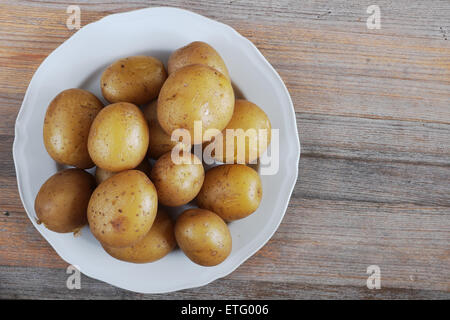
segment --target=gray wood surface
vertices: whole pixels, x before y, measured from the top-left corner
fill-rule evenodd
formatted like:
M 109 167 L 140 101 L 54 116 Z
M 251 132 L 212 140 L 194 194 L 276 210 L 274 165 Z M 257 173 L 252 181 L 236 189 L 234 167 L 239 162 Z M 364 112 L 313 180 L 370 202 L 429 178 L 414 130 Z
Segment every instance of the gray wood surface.
M 77 1 L 23 1 L 3 0 L 0 7 L 0 298 L 87 299 L 229 299 L 239 298 L 290 299 L 450 299 L 450 42 L 450 0 L 348 1 L 251 1 L 247 0 L 215 1 Z M 82 275 L 80 291 L 66 288 L 67 267 L 29 222 L 19 199 L 11 151 L 14 138 L 14 122 L 30 79 L 42 60 L 74 32 L 66 29 L 66 9 L 69 4 L 80 4 L 82 26 L 112 13 L 153 6 L 165 5 L 185 8 L 230 25 L 254 43 L 280 74 L 289 89 L 294 103 L 302 149 L 299 178 L 284 220 L 271 240 L 257 253 L 231 274 L 206 286 L 162 295 L 133 294 Z M 366 8 L 375 3 L 381 8 L 381 30 L 368 30 Z M 373 263 L 381 268 L 381 290 L 368 290 L 366 268 Z

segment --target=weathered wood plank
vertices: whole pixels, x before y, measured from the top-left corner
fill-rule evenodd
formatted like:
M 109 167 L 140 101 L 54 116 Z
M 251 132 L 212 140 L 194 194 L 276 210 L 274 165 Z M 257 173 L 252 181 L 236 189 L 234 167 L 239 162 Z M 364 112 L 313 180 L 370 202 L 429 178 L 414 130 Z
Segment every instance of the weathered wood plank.
M 284 283 L 321 284 L 362 287 L 367 279 L 366 270 L 369 265 L 380 265 L 383 285 L 392 288 L 421 289 L 432 289 L 450 292 L 450 224 L 449 219 L 450 207 L 427 207 L 408 204 L 383 204 L 364 202 L 325 200 L 311 200 L 294 198 L 291 203 L 284 219 L 278 230 L 268 244 L 227 278 L 237 280 L 261 280 Z M 12 212 L 8 217 L 0 215 L 0 264 L 5 266 L 59 268 L 65 267 L 66 263 L 59 258 L 42 238 L 23 214 Z
M 450 166 L 435 166 L 394 162 L 390 163 L 383 163 L 360 160 L 341 159 L 303 155 L 300 164 L 299 180 L 293 194 L 294 198 L 308 198 L 315 199 L 361 201 L 380 203 L 409 203 L 426 206 L 439 206 L 450 207 Z
M 310 24 L 318 24 L 325 25 L 331 29 L 337 29 L 343 26 L 361 29 L 365 27 L 368 15 L 366 9 L 374 3 L 370 0 L 354 1 L 339 0 L 331 2 L 326 0 L 304 1 L 278 0 L 280 1 L 261 0 L 256 3 L 250 0 L 206 0 L 201 2 L 186 2 L 177 0 L 157 1 L 151 1 L 151 6 L 173 6 L 195 11 L 217 20 L 224 21 L 247 20 L 254 22 L 264 22 L 268 25 L 284 22 L 288 22 L 292 24 L 298 24 L 304 21 Z M 380 8 L 382 15 L 382 33 L 398 35 L 400 29 L 409 36 L 440 39 L 445 39 L 445 35 L 440 31 L 440 27 L 449 27 L 448 17 L 450 10 L 446 0 L 429 0 L 425 2 L 402 0 L 398 0 L 394 2 L 387 0 L 380 0 L 376 2 Z M 78 4 L 84 9 L 97 12 L 110 13 L 149 7 L 148 0 L 121 1 L 99 0 L 94 2 L 87 0 L 76 0 L 69 3 Z M 68 4 L 62 1 L 48 0 L 26 1 L 6 0 L 6 4 L 23 5 L 28 7 L 65 10 Z M 227 10 L 225 16 L 223 10 Z
M 322 285 L 311 285 L 299 283 L 276 283 L 264 281 L 223 279 L 219 279 L 207 286 L 165 294 L 139 294 L 119 289 L 107 284 L 94 280 L 82 275 L 81 280 L 81 289 L 68 290 L 66 286 L 67 276 L 65 269 L 0 267 L 0 299 L 111 299 L 116 300 L 123 299 L 158 300 L 172 299 L 176 300 L 191 299 L 221 299 L 225 300 L 246 299 L 353 299 L 357 297 L 368 299 L 449 299 L 450 293 L 430 290 L 419 290 L 388 288 L 382 288 L 378 290 L 370 290 L 365 287 Z
M 56 253 L 34 227 L 26 214 L 20 204 L 13 206 L 0 202 L 1 207 L 0 216 L 0 265 L 19 266 L 34 266 L 52 268 L 59 267 L 63 267 L 67 265 Z
M 367 278 L 366 271 L 369 265 L 377 265 L 381 268 L 382 285 L 389 287 L 416 289 L 435 288 L 444 291 L 450 291 L 450 224 L 449 220 L 450 208 L 444 207 L 429 207 L 410 205 L 395 205 L 348 201 L 295 199 L 291 201 L 289 209 L 280 227 L 269 243 L 251 259 L 245 263 L 235 272 L 231 274 L 230 278 L 242 280 L 270 279 L 275 282 L 299 282 L 313 284 L 327 283 L 331 285 L 363 286 Z
M 229 24 L 255 43 L 278 70 L 288 86 L 298 111 L 303 112 L 390 119 L 421 120 L 450 123 L 450 44 L 445 39 L 449 26 L 450 7 L 445 1 L 433 1 L 419 4 L 404 0 L 395 2 L 379 1 L 383 15 L 382 30 L 367 30 L 365 23 L 368 14 L 364 11 L 370 3 L 358 3 L 339 2 L 333 5 L 325 1 L 306 2 L 296 1 L 286 1 L 280 2 L 264 1 L 255 5 L 247 1 L 221 2 L 209 1 L 201 4 L 170 2 L 155 2 L 154 5 L 180 5 Z M 9 92 L 23 92 L 32 74 L 41 61 L 59 44 L 73 33 L 65 28 L 66 4 L 48 1 L 33 4 L 23 2 L 0 5 L 3 19 L 0 23 L 0 43 L 6 48 L 0 56 L 5 69 L 0 76 L 0 83 L 10 83 L 5 89 Z M 112 3 L 105 1 L 90 3 L 81 1 L 83 25 L 94 21 L 110 13 L 145 7 L 146 3 L 138 1 L 131 3 Z M 45 11 L 37 10 L 36 5 L 46 7 Z M 221 14 L 225 8 L 227 13 L 226 18 Z
M 445 166 L 450 166 L 450 124 L 430 123 L 361 118 L 302 113 L 297 113 L 297 124 L 302 146 L 302 155 L 333 158 L 358 159 L 368 161 L 404 162 L 414 164 L 431 164 Z M 441 181 L 446 185 L 446 181 Z

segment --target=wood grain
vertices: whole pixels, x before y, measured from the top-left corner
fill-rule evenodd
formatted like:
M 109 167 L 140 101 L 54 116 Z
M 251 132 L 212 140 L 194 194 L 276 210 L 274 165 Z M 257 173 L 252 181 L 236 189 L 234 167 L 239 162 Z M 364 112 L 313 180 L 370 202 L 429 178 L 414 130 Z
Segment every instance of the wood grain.
M 68 4 L 80 4 L 83 26 L 109 14 L 147 7 L 149 1 L 22 1 L 4 0 L 0 5 L 0 137 L 0 298 L 135 299 L 231 299 L 235 298 L 312 299 L 450 299 L 450 42 L 450 2 L 446 0 L 412 1 L 376 1 L 381 10 L 381 30 L 366 29 L 367 8 L 373 1 L 269 1 L 232 0 L 228 1 L 151 1 L 152 6 L 166 5 L 185 8 L 230 25 L 254 43 L 278 71 L 289 89 L 295 108 L 302 149 L 299 177 L 286 216 L 272 239 L 256 254 L 230 275 L 203 287 L 160 295 L 135 294 L 83 276 L 81 290 L 68 290 L 65 285 L 67 263 L 61 260 L 29 222 L 18 195 L 11 150 L 14 137 L 14 122 L 30 79 L 42 60 L 73 33 L 65 27 Z M 372 264 L 380 265 L 382 290 L 368 290 L 366 268 Z
M 291 283 L 245 280 L 220 279 L 207 286 L 175 292 L 169 295 L 146 295 L 118 289 L 110 285 L 94 280 L 82 275 L 81 280 L 81 290 L 68 290 L 66 286 L 67 276 L 65 269 L 32 268 L 22 267 L 0 267 L 0 280 L 5 284 L 5 288 L 0 291 L 0 299 L 34 299 L 38 296 L 42 299 L 61 299 L 62 295 L 66 299 L 76 299 L 85 300 L 90 299 L 127 300 L 131 299 L 150 300 L 164 300 L 168 298 L 175 300 L 192 299 L 218 299 L 229 300 L 258 298 L 263 299 L 353 299 L 357 297 L 364 299 L 448 299 L 448 294 L 441 291 L 404 289 L 387 288 L 382 290 L 368 290 L 362 287 L 326 285 L 304 284 L 299 282 Z M 41 278 L 52 279 L 48 282 L 42 282 Z

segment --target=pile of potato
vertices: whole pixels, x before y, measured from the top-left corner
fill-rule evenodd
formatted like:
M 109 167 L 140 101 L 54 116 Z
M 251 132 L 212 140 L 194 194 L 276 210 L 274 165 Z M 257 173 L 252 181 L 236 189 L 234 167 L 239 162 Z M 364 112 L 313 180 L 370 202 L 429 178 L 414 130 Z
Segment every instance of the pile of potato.
M 110 104 L 106 106 L 92 93 L 81 89 L 68 89 L 58 94 L 49 104 L 45 117 L 43 131 L 44 144 L 50 156 L 59 163 L 73 167 L 56 173 L 43 184 L 35 198 L 35 209 L 38 221 L 53 231 L 62 233 L 77 232 L 86 224 L 108 254 L 120 260 L 136 263 L 145 263 L 155 261 L 165 256 L 177 246 L 194 262 L 203 266 L 214 266 L 224 261 L 231 252 L 232 241 L 227 222 L 243 218 L 256 211 L 261 201 L 262 191 L 260 177 L 255 170 L 244 164 L 231 163 L 223 164 L 225 156 L 215 156 L 218 165 L 205 172 L 203 162 L 191 152 L 194 144 L 206 146 L 213 141 L 203 138 L 192 139 L 191 143 L 172 141 L 170 136 L 174 130 L 182 128 L 188 130 L 194 138 L 194 121 L 201 121 L 204 130 L 212 128 L 223 132 L 227 129 L 267 129 L 270 135 L 271 123 L 264 111 L 251 102 L 240 99 L 236 100 L 228 71 L 223 60 L 213 47 L 203 42 L 194 42 L 175 51 L 169 58 L 167 72 L 163 63 L 154 57 L 144 56 L 133 56 L 116 61 L 103 72 L 100 83 L 102 95 Z M 182 206 L 190 202 L 199 208 L 187 209 L 173 223 L 167 208 Z M 170 156 L 174 148 L 181 153 L 186 152 L 191 160 L 176 164 Z M 246 165 L 254 160 L 249 155 L 249 139 L 259 139 L 255 137 L 245 139 Z M 270 137 L 256 152 L 257 158 L 264 152 L 270 142 Z M 84 170 L 96 166 L 95 177 Z M 224 147 L 230 142 L 223 137 Z

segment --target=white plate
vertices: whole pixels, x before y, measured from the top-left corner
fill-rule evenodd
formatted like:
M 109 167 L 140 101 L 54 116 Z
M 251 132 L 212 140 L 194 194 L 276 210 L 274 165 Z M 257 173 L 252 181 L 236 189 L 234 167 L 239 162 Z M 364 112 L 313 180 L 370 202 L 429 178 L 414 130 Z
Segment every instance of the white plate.
M 294 110 L 288 91 L 277 73 L 253 44 L 230 27 L 191 12 L 175 8 L 157 7 L 108 16 L 81 29 L 49 55 L 35 73 L 30 83 L 16 121 L 13 153 L 20 195 L 25 209 L 31 221 L 36 228 L 66 262 L 76 266 L 86 275 L 128 290 L 144 293 L 161 293 L 201 286 L 229 274 L 264 245 L 277 229 L 284 215 L 297 178 L 300 149 Z M 131 264 L 114 259 L 105 253 L 86 226 L 82 231 L 82 235 L 76 238 L 71 234 L 60 234 L 50 231 L 35 221 L 34 200 L 41 185 L 60 168 L 48 155 L 43 144 L 43 119 L 49 102 L 62 90 L 75 87 L 84 88 L 101 97 L 99 79 L 104 68 L 118 58 L 140 54 L 152 55 L 166 62 L 171 52 L 195 40 L 209 42 L 224 59 L 234 83 L 243 93 L 247 99 L 259 105 L 268 115 L 274 128 L 280 128 L 280 161 L 278 174 L 262 177 L 263 199 L 257 212 L 244 219 L 231 223 L 229 227 L 233 238 L 233 248 L 229 257 L 220 265 L 213 267 L 201 267 L 190 261 L 179 249 L 156 262 L 147 264 Z

